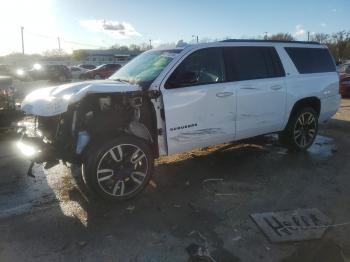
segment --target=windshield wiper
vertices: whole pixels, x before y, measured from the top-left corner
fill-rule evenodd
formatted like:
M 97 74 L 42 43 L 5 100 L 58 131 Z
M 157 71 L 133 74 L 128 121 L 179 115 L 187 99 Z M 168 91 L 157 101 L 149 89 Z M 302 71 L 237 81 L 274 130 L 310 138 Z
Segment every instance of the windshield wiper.
M 114 79 L 112 80 L 117 81 L 125 83 L 131 83 L 127 80 L 123 79 Z

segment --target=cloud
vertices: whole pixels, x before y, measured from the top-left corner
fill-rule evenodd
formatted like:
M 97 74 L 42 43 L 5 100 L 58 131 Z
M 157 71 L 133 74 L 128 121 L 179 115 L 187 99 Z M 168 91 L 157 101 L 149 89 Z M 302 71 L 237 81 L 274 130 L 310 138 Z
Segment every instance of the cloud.
M 293 34 L 293 36 L 298 37 L 304 36 L 306 33 L 305 29 L 304 29 L 303 25 L 299 24 L 300 25 L 296 25 L 295 30 Z
M 327 24 L 323 22 L 319 25 L 321 25 L 321 27 L 326 27 L 327 25 Z
M 81 26 L 93 32 L 99 33 L 103 33 L 111 37 L 118 39 L 126 39 L 132 37 L 139 36 L 143 36 L 138 32 L 137 32 L 133 26 L 129 23 L 125 22 L 112 21 L 100 20 L 81 20 L 79 22 Z

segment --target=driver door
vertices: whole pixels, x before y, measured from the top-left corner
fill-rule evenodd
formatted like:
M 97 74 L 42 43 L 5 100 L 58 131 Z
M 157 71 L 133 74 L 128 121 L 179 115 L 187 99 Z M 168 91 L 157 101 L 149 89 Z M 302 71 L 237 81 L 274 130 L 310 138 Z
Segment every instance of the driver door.
M 168 147 L 168 154 L 176 153 L 217 144 L 234 140 L 235 136 L 236 96 L 232 85 L 225 83 L 225 72 L 221 48 L 207 48 L 193 52 L 181 62 L 168 79 L 162 88 L 162 94 L 165 112 L 167 141 Z

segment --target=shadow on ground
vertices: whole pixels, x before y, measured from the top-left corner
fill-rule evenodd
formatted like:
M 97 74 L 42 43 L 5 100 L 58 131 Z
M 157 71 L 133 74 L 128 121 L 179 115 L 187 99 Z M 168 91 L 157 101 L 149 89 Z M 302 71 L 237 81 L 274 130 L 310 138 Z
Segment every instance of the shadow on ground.
M 0 261 L 26 260 L 81 261 L 187 261 L 186 247 L 199 241 L 193 237 L 193 232 L 198 232 L 205 237 L 210 253 L 218 261 L 343 261 L 341 260 L 324 260 L 328 255 L 334 259 L 345 255 L 350 243 L 347 237 L 349 230 L 330 230 L 322 240 L 296 244 L 271 245 L 249 218 L 250 213 L 284 210 L 307 207 L 316 207 L 332 217 L 335 222 L 345 220 L 350 214 L 347 205 L 350 196 L 348 171 L 349 143 L 347 133 L 350 129 L 349 121 L 332 120 L 328 125 L 321 128 L 321 135 L 308 153 L 291 153 L 280 147 L 274 136 L 262 137 L 240 143 L 222 145 L 159 159 L 156 166 L 156 173 L 153 179 L 156 187 L 150 185 L 142 195 L 132 200 L 119 203 L 107 203 L 93 197 L 85 187 L 80 175 L 80 168 L 75 166 L 68 168 L 61 165 L 44 172 L 38 166 L 37 170 L 39 180 L 43 180 L 38 187 L 47 188 L 53 202 L 34 206 L 29 213 L 9 218 L 5 218 L 0 221 Z M 16 165 L 18 160 L 13 160 L 2 168 L 8 169 L 8 176 L 16 174 L 16 178 L 5 178 L 1 183 L 7 188 L 23 189 L 19 186 L 6 186 L 6 183 L 22 183 L 27 187 L 36 188 L 26 177 L 23 183 L 18 175 L 25 170 L 24 165 Z M 223 179 L 220 181 L 205 183 L 206 179 Z M 2 191 L 4 196 L 12 199 L 14 195 Z M 33 197 L 43 198 L 40 194 Z

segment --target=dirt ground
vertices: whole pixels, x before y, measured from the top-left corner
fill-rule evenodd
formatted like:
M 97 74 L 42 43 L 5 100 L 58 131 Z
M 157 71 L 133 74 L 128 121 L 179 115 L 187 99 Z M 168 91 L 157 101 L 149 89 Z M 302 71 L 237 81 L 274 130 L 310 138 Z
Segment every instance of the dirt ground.
M 92 197 L 81 182 L 79 167 L 60 165 L 44 171 L 40 165 L 35 167 L 35 179 L 25 176 L 29 163 L 19 157 L 14 148 L 12 135 L 1 135 L 0 141 L 0 261 L 188 261 L 187 247 L 192 243 L 198 243 L 198 232 L 206 238 L 211 255 L 218 261 L 238 261 L 327 262 L 350 261 L 350 225 L 329 228 L 321 240 L 305 241 L 280 244 L 271 244 L 249 216 L 251 213 L 309 208 L 317 208 L 331 218 L 334 224 L 350 221 L 350 150 L 350 100 L 344 99 L 339 111 L 329 123 L 320 125 L 320 135 L 312 148 L 307 153 L 290 153 L 278 145 L 273 136 L 233 144 L 229 144 L 158 159 L 153 182 L 142 195 L 132 200 L 115 204 L 106 203 Z M 219 178 L 222 182 L 203 183 L 206 179 Z

